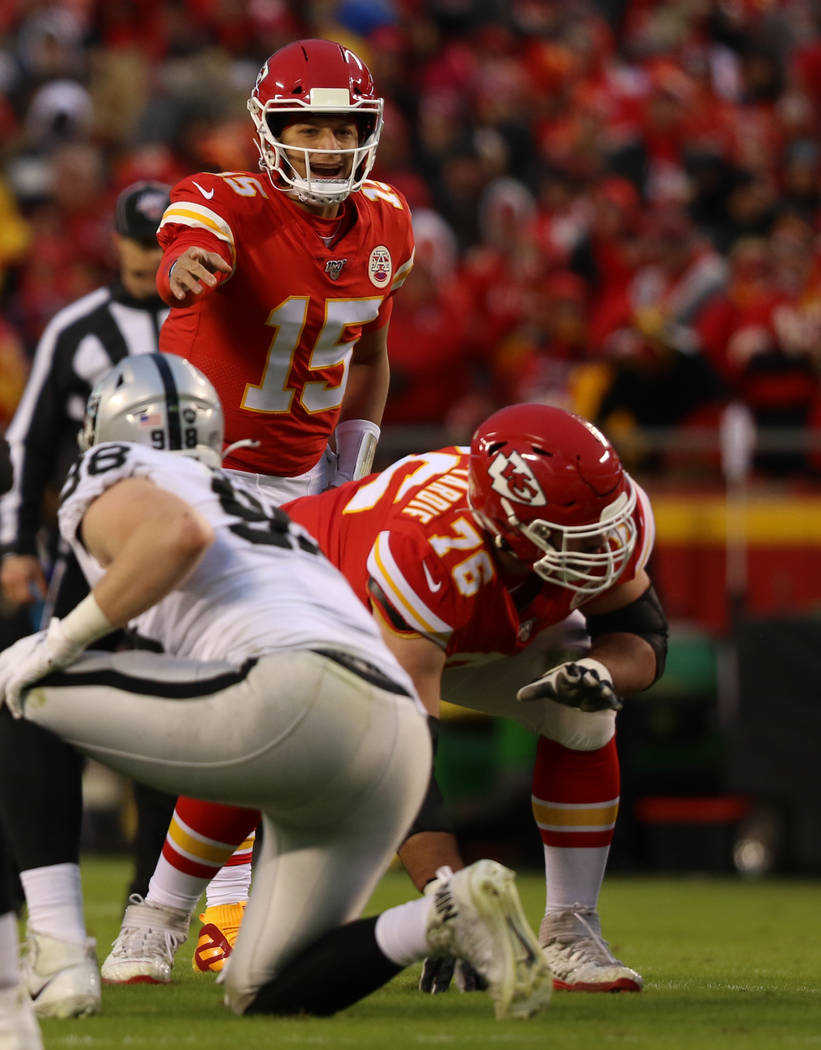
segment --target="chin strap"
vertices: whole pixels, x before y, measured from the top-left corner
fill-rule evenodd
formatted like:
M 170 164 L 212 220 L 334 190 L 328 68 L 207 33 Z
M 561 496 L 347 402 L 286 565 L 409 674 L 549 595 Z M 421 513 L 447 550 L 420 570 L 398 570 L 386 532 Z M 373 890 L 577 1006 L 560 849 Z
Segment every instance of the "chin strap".
M 334 430 L 337 453 L 337 470 L 330 487 L 336 487 L 348 481 L 360 479 L 370 473 L 379 437 L 381 432 L 379 426 L 370 420 L 360 419 L 350 419 L 339 423 Z

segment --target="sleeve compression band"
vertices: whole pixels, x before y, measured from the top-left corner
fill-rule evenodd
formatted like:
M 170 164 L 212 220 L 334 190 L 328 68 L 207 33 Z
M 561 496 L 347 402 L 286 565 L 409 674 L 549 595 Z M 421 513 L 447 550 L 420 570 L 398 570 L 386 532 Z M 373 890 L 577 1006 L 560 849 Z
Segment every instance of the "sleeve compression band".
M 592 640 L 601 635 L 616 633 L 627 633 L 634 634 L 644 639 L 653 648 L 656 658 L 656 672 L 654 681 L 660 677 L 664 670 L 668 645 L 668 623 L 663 609 L 652 584 L 637 599 L 623 607 L 603 614 L 586 616 L 588 631 Z

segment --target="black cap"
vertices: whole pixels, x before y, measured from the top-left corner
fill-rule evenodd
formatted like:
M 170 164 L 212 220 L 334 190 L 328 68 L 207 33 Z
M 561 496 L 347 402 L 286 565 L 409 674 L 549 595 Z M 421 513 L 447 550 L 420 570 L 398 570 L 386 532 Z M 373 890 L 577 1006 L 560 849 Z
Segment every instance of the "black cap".
M 170 187 L 163 183 L 147 181 L 142 181 L 126 187 L 117 198 L 115 210 L 115 228 L 119 234 L 147 245 L 156 245 L 156 232 L 163 214 L 170 202 Z

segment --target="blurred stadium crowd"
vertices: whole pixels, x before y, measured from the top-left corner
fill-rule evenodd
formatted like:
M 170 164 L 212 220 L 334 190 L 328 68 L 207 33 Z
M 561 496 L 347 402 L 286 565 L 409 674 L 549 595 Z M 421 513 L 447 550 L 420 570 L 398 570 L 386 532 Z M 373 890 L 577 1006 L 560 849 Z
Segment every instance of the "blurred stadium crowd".
M 110 238 L 114 197 L 139 178 L 172 182 L 195 170 L 257 169 L 246 99 L 263 59 L 297 37 L 320 36 L 341 40 L 365 59 L 386 102 L 385 126 L 373 176 L 401 188 L 412 205 L 417 242 L 416 267 L 396 302 L 391 334 L 392 385 L 385 425 L 444 425 L 461 438 L 493 409 L 514 400 L 542 400 L 574 409 L 604 425 L 617 444 L 638 431 L 675 428 L 666 452 L 634 443 L 632 467 L 665 467 L 689 434 L 715 427 L 728 401 L 746 403 L 760 430 L 799 434 L 792 447 L 760 456 L 757 466 L 770 476 L 819 477 L 821 465 L 821 3 L 805 0 L 280 0 L 7 0 L 0 12 L 0 430 L 14 410 L 37 338 L 55 311 L 110 278 L 114 264 Z M 716 442 L 701 466 L 716 468 Z

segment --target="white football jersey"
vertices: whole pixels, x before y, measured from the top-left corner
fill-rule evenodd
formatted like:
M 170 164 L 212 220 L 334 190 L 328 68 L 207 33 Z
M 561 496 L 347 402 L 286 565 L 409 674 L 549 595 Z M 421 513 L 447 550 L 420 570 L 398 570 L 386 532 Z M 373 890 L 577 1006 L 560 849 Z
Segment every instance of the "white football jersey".
M 202 661 L 224 660 L 239 664 L 247 658 L 284 649 L 342 649 L 371 662 L 414 695 L 411 680 L 384 645 L 374 620 L 356 597 L 341 573 L 320 553 L 317 543 L 257 488 L 188 457 L 129 443 L 104 443 L 91 448 L 74 465 L 62 490 L 59 520 L 61 534 L 70 545 L 92 587 L 105 571 L 86 551 L 77 533 L 88 506 L 113 484 L 127 477 L 145 477 L 194 506 L 213 526 L 217 538 L 185 582 L 130 624 L 141 636 L 159 643 L 166 652 Z

